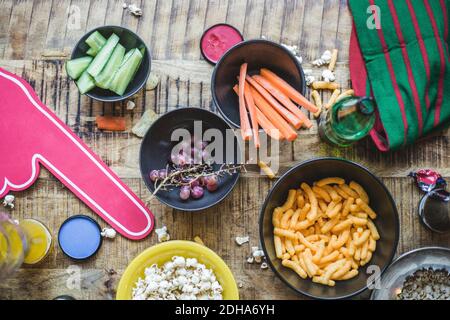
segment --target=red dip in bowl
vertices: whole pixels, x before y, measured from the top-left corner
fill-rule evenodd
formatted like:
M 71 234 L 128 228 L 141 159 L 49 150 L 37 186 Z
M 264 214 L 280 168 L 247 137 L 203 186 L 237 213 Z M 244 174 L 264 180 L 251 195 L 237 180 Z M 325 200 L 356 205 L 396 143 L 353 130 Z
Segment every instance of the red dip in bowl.
M 205 31 L 201 39 L 200 45 L 202 54 L 206 60 L 214 64 L 218 62 L 218 61 L 226 51 L 238 43 L 243 41 L 243 37 L 239 31 L 231 25 L 225 24 L 218 24 L 214 25 Z

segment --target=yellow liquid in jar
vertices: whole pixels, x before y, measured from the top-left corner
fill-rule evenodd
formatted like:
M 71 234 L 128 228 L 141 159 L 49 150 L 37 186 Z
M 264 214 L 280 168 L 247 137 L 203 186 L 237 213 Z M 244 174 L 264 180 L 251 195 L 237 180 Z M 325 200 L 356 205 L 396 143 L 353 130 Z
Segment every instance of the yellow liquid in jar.
M 50 249 L 52 241 L 51 235 L 47 227 L 40 222 L 36 220 L 32 219 L 25 219 L 20 222 L 20 226 L 25 234 L 27 238 L 28 246 L 28 250 L 25 256 L 24 261 L 25 264 L 35 264 L 39 262 L 44 259 L 47 255 Z

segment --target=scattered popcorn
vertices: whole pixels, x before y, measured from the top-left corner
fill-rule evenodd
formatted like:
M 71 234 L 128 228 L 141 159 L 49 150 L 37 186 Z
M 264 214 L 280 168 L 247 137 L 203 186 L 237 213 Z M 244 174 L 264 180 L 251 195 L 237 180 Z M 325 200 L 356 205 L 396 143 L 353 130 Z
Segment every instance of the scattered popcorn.
M 122 6 L 123 8 L 124 9 L 125 9 L 129 6 L 125 3 L 124 2 Z
M 319 67 L 327 64 L 330 63 L 332 57 L 332 53 L 328 50 L 326 50 L 319 59 L 314 60 L 312 63 L 315 66 Z
M 134 4 L 132 4 L 128 6 L 128 9 L 133 15 L 138 16 L 142 16 L 142 12 L 141 8 L 140 8 L 136 5 Z
M 101 234 L 102 237 L 108 238 L 112 239 L 116 237 L 116 233 L 117 234 L 115 230 L 111 228 L 103 228 Z
M 151 109 L 147 109 L 144 113 L 139 121 L 134 125 L 132 129 L 132 133 L 139 137 L 144 137 L 146 133 L 152 124 L 158 117 L 158 115 Z
M 155 229 L 155 233 L 156 233 L 158 238 L 158 242 L 164 242 L 170 240 L 170 236 L 168 232 L 167 231 L 167 227 L 165 226 L 161 227 L 163 228 Z
M 306 75 L 305 80 L 307 85 L 310 86 L 315 82 L 315 77 L 311 75 L 307 76 Z
M 136 106 L 136 104 L 132 101 L 131 100 L 127 102 L 126 106 L 127 110 L 133 110 Z
M 253 248 L 252 246 L 252 257 L 253 257 L 255 262 L 257 263 L 261 263 L 263 260 L 264 256 L 264 252 L 258 247 L 254 246 Z
M 322 71 L 322 77 L 324 81 L 328 82 L 332 82 L 336 80 L 334 73 L 330 70 L 326 69 Z
M 139 278 L 133 290 L 132 297 L 133 300 L 222 300 L 222 295 L 223 289 L 221 285 L 217 280 L 213 271 L 197 261 L 195 258 L 186 258 L 179 256 L 174 256 L 171 261 L 166 262 L 161 268 L 155 264 L 145 269 L 145 278 Z
M 205 245 L 203 241 L 199 236 L 195 236 L 194 238 L 194 242 L 195 242 L 204 246 Z
M 238 285 L 239 288 L 243 288 L 243 286 L 244 286 L 242 282 L 239 282 Z
M 299 53 L 298 46 L 294 45 L 291 45 L 293 46 L 283 43 L 281 45 L 290 51 L 295 55 L 298 55 Z
M 239 236 L 235 238 L 236 243 L 240 246 L 248 242 L 249 242 L 249 236 L 243 236 L 241 237 Z
M 291 52 L 297 59 L 301 65 L 302 61 L 303 63 L 303 60 L 299 53 L 300 53 L 299 50 L 298 46 L 294 45 L 288 45 L 284 43 L 281 44 L 281 45 Z
M 147 81 L 146 86 L 146 90 L 150 91 L 155 89 L 158 85 L 160 80 L 160 78 L 156 73 L 152 72 L 151 72 Z
M 247 258 L 247 263 L 252 264 L 254 263 L 254 258 L 252 255 L 251 257 Z
M 14 205 L 15 197 L 16 196 L 10 195 L 6 195 L 4 199 L 3 200 L 3 205 L 4 207 L 8 207 L 12 209 L 16 206 Z
M 268 268 L 268 264 L 265 262 L 262 263 L 260 268 L 263 269 L 267 269 Z

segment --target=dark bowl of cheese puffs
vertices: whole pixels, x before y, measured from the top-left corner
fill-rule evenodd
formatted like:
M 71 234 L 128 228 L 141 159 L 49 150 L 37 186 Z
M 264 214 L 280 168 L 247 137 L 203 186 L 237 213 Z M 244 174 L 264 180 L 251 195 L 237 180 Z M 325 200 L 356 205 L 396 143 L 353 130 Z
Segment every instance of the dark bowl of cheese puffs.
M 399 217 L 395 203 L 389 191 L 382 181 L 367 169 L 356 163 L 338 158 L 318 158 L 301 163 L 289 170 L 275 183 L 265 200 L 260 213 L 260 234 L 262 246 L 268 263 L 277 276 L 288 286 L 297 292 L 311 298 L 322 299 L 346 299 L 362 293 L 376 283 L 395 255 L 399 237 Z

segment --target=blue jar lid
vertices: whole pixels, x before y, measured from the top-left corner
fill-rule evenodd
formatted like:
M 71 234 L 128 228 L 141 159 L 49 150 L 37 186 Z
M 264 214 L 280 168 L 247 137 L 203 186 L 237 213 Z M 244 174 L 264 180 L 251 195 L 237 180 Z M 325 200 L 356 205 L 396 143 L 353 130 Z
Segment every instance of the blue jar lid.
M 64 254 L 75 260 L 86 260 L 95 254 L 99 249 L 102 243 L 101 229 L 97 222 L 88 216 L 82 215 L 77 215 L 71 217 L 65 221 L 64 221 L 59 230 L 58 237 L 59 245 Z

